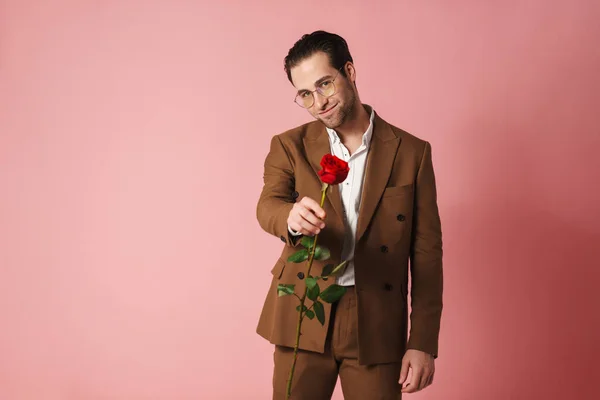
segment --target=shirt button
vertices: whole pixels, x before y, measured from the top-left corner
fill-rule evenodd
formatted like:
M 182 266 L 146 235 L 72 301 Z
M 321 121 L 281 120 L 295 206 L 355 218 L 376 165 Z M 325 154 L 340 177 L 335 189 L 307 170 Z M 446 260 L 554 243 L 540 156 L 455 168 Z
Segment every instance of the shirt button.
M 386 253 L 388 252 L 388 247 L 384 245 L 383 244 L 380 248 L 381 252 Z
M 397 220 L 399 221 L 403 221 L 405 220 L 405 216 L 402 214 L 398 214 L 397 216 Z

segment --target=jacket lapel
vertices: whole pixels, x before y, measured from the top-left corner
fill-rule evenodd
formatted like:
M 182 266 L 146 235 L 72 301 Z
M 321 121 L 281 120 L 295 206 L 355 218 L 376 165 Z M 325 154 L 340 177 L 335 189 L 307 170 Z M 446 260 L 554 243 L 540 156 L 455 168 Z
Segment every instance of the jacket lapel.
M 356 243 L 360 240 L 370 221 L 387 183 L 401 139 L 382 118 L 375 113 L 373 132 L 366 162 L 366 167 L 357 224 Z M 303 140 L 309 162 L 315 173 L 315 178 L 320 186 L 321 182 L 317 172 L 321 169 L 320 162 L 324 154 L 331 153 L 329 138 L 324 125 L 317 121 L 308 125 L 307 132 Z M 328 190 L 326 198 L 330 203 L 342 223 L 344 219 L 343 205 L 338 185 L 333 185 Z
M 372 217 L 390 176 L 397 151 L 399 145 L 401 140 L 386 122 L 375 113 L 373 133 L 371 140 L 366 162 L 366 167 L 358 217 L 355 243 L 358 243 L 370 222 Z

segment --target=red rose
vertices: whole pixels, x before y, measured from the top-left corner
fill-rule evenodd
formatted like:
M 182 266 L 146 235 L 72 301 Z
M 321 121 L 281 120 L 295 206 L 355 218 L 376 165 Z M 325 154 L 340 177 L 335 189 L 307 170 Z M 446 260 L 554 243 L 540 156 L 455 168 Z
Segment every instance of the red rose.
M 321 160 L 320 164 L 322 168 L 318 173 L 322 182 L 326 183 L 331 185 L 338 184 L 344 181 L 348 175 L 349 169 L 348 163 L 335 156 L 331 154 L 325 154 Z

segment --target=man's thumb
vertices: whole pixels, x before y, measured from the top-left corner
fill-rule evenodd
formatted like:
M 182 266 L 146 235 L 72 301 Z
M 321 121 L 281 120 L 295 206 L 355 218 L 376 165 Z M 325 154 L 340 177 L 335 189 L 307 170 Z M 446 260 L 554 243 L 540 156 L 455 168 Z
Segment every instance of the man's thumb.
M 399 381 L 401 385 L 404 384 L 404 383 L 407 378 L 408 373 L 409 369 L 409 360 L 407 359 L 403 359 L 401 368 L 400 377 L 400 381 Z

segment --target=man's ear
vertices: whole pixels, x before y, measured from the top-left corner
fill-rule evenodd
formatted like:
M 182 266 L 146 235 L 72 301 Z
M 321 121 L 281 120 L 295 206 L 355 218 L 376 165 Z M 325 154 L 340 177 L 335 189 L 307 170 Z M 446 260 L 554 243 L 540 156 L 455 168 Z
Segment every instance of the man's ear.
M 356 79 L 356 70 L 352 62 L 348 62 L 346 66 L 345 67 L 347 78 L 348 79 L 353 83 L 355 83 Z

